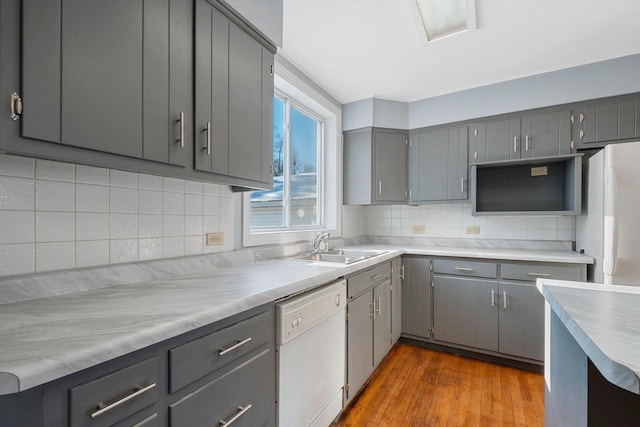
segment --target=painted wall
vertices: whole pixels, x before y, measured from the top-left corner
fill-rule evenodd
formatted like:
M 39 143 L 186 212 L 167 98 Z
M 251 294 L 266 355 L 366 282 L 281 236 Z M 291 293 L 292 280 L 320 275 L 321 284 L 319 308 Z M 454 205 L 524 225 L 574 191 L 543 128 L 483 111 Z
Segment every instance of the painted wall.
M 283 32 L 283 0 L 223 0 L 243 16 L 272 41 L 278 46 L 282 46 Z
M 343 105 L 343 116 L 344 130 L 373 126 L 407 129 L 412 129 L 512 112 L 604 97 L 640 92 L 640 54 L 570 68 L 462 91 L 454 93 L 407 103 L 370 98 Z

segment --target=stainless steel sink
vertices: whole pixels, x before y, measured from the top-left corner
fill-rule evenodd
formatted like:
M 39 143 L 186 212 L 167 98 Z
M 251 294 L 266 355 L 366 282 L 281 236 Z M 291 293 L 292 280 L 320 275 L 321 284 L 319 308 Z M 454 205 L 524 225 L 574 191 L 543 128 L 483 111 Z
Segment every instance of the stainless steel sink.
M 386 253 L 388 251 L 368 251 L 358 250 L 338 249 L 335 249 L 324 252 L 314 253 L 294 256 L 293 259 L 317 262 L 326 262 L 342 264 L 351 264 L 369 258 Z

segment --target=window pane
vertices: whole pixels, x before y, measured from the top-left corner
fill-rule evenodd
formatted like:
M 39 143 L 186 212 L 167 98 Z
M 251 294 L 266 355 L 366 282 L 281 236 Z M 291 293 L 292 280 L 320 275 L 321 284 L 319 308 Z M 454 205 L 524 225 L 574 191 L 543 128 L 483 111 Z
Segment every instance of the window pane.
M 320 218 L 318 204 L 318 150 L 319 122 L 293 107 L 290 113 L 290 187 L 291 208 L 290 212 L 291 226 L 296 227 L 306 225 L 320 225 Z
M 284 207 L 284 173 L 283 169 L 284 165 L 284 146 L 285 102 L 274 96 L 274 101 L 273 160 L 274 168 L 273 189 L 270 191 L 254 191 L 251 195 L 251 230 L 285 228 Z

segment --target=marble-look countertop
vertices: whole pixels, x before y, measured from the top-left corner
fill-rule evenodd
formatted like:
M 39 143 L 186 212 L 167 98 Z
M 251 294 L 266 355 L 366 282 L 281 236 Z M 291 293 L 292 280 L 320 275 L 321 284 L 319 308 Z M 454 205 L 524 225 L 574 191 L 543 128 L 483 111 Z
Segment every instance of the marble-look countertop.
M 356 246 L 360 249 L 385 249 L 387 253 L 347 266 L 328 263 L 311 263 L 298 260 L 274 259 L 258 262 L 245 254 L 233 255 L 240 263 L 231 265 L 227 255 L 188 257 L 111 267 L 30 275 L 0 280 L 0 287 L 23 294 L 33 287 L 39 289 L 64 282 L 76 287 L 69 293 L 0 304 L 0 395 L 23 391 L 179 335 L 244 311 L 330 282 L 405 253 L 409 254 L 571 263 L 592 263 L 592 258 L 569 251 L 424 246 L 369 244 Z M 114 282 L 102 286 L 100 280 Z
M 538 279 L 537 285 L 552 309 L 585 353 L 608 381 L 635 394 L 640 394 L 640 287 L 608 285 L 578 282 L 561 281 L 546 279 Z

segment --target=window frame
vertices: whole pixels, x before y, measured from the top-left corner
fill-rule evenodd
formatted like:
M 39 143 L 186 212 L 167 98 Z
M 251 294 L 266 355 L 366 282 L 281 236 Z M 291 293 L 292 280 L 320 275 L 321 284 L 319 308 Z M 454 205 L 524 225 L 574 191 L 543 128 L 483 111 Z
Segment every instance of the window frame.
M 312 227 L 298 227 L 286 229 L 256 230 L 250 231 L 250 192 L 245 193 L 238 199 L 238 207 L 242 214 L 242 221 L 237 222 L 238 237 L 236 248 L 276 244 L 295 243 L 303 241 L 311 241 L 320 230 L 330 232 L 332 237 L 340 237 L 341 233 L 342 183 L 341 171 L 342 159 L 341 107 L 326 98 L 297 74 L 291 71 L 276 61 L 275 85 L 274 96 L 284 97 L 292 101 L 295 108 L 315 119 L 319 119 L 322 124 L 322 148 L 318 159 L 321 169 L 318 173 L 323 176 L 318 179 L 319 195 L 322 205 L 320 212 L 321 225 Z

